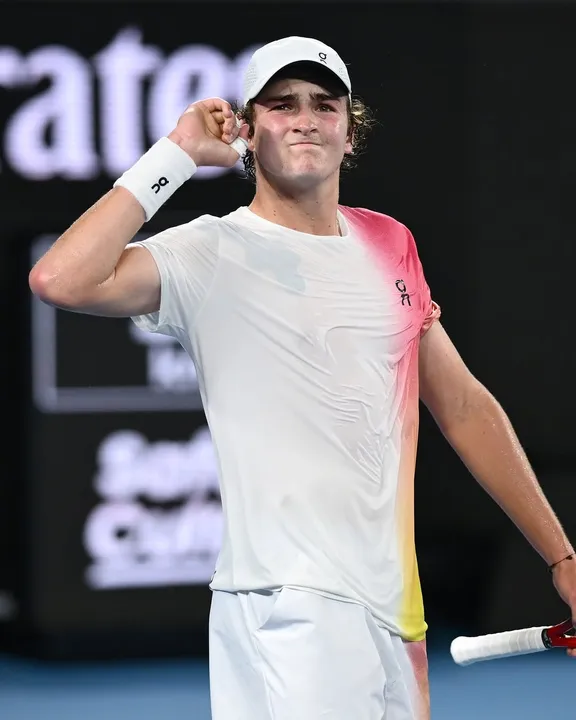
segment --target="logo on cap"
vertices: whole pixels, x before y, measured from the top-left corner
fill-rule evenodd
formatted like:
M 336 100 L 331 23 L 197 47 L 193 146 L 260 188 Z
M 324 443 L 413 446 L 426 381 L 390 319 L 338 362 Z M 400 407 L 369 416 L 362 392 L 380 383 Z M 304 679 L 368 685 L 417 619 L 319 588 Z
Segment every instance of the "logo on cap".
M 327 58 L 327 54 L 324 52 L 319 52 L 318 55 L 320 59 L 321 62 L 326 63 Z

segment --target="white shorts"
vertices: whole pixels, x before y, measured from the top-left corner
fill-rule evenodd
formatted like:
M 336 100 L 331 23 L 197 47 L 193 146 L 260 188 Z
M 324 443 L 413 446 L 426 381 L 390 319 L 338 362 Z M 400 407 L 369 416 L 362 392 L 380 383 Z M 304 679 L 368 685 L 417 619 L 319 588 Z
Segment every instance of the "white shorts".
M 399 637 L 378 625 L 368 610 L 359 604 L 337 600 L 304 590 L 285 588 L 277 591 L 231 593 L 214 590 L 210 618 L 210 675 L 212 720 L 428 720 L 427 678 L 422 679 L 422 670 L 426 673 L 424 643 L 406 643 Z M 420 649 L 415 655 L 409 646 Z

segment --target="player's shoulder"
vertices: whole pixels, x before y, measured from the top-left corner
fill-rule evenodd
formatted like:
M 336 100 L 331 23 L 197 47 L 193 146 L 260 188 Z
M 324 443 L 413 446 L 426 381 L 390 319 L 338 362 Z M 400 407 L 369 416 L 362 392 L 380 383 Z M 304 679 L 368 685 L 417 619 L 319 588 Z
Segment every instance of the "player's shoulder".
M 407 226 L 399 220 L 389 215 L 366 208 L 359 207 L 339 206 L 339 210 L 343 214 L 350 226 L 359 232 L 365 237 L 375 243 L 386 242 L 386 246 L 394 245 L 400 250 L 407 249 L 415 243 L 413 237 Z
M 224 224 L 222 216 L 220 217 L 208 214 L 203 214 L 198 216 L 181 226 L 182 232 L 208 234 L 212 234 L 220 229 Z
M 211 256 L 220 256 L 223 243 L 232 238 L 236 239 L 245 234 L 245 225 L 247 221 L 239 208 L 235 211 L 222 216 L 203 214 L 181 224 L 171 226 L 155 235 L 150 236 L 140 244 L 169 248 L 175 253 L 187 255 L 202 252 Z
M 163 244 L 174 245 L 180 242 L 188 242 L 193 239 L 195 242 L 206 240 L 207 242 L 214 241 L 217 237 L 219 228 L 222 224 L 222 219 L 218 217 L 206 214 L 203 214 L 188 221 L 170 226 L 159 232 L 148 237 L 144 242 L 159 244 Z
M 197 217 L 188 224 L 189 231 L 193 232 L 195 231 L 212 234 L 229 231 L 233 228 L 235 230 L 242 227 L 248 223 L 246 208 L 241 207 L 221 216 L 206 214 Z
M 364 222 L 394 226 L 403 224 L 400 221 L 393 217 L 384 213 L 367 208 L 361 207 L 354 207 L 342 205 L 339 205 L 339 210 L 348 217 L 356 219 L 361 222 Z

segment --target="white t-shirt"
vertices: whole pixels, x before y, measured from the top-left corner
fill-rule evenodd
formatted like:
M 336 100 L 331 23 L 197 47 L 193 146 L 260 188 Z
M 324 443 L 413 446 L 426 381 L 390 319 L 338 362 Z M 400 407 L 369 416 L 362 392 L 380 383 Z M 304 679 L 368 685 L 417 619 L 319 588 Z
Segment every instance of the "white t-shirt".
M 203 216 L 139 243 L 151 251 L 161 274 L 161 307 L 158 313 L 132 318 L 139 328 L 174 336 L 190 354 L 196 366 L 204 408 L 218 458 L 224 518 L 224 537 L 211 589 L 235 591 L 294 586 L 364 604 L 384 626 L 407 639 L 422 639 L 426 629 L 414 546 L 413 491 L 418 427 L 418 339 L 440 312 L 430 296 L 412 236 L 404 225 L 383 214 L 340 206 L 339 214 L 342 236 L 315 236 L 291 230 L 263 219 L 243 207 L 222 218 Z

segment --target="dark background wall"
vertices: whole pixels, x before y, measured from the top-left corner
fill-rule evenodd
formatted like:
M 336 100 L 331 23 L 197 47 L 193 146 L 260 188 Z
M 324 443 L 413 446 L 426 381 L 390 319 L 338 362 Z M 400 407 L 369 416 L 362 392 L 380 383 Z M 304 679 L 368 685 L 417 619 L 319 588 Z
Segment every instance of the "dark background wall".
M 341 201 L 392 214 L 413 230 L 432 291 L 443 310 L 443 322 L 468 364 L 496 395 L 508 411 L 550 498 L 573 537 L 576 533 L 569 511 L 574 492 L 572 426 L 574 348 L 571 339 L 575 101 L 572 94 L 574 5 L 551 3 L 309 3 L 212 4 L 132 2 L 103 6 L 99 3 L 0 3 L 0 281 L 4 311 L 3 349 L 4 469 L 0 482 L 0 506 L 6 517 L 0 528 L 0 587 L 7 637 L 33 629 L 41 633 L 130 632 L 132 640 L 143 632 L 191 631 L 205 620 L 209 597 L 204 582 L 97 590 L 87 584 L 86 521 L 99 499 L 94 482 L 99 444 L 117 430 L 137 430 L 151 444 L 166 440 L 185 442 L 204 422 L 193 387 L 184 380 L 178 393 L 177 359 L 166 350 L 172 387 L 150 386 L 151 350 L 133 339 L 124 322 L 42 315 L 35 335 L 31 332 L 38 308 L 30 303 L 26 277 L 36 239 L 57 235 L 109 188 L 134 137 L 144 150 L 159 134 L 161 114 L 197 98 L 218 93 L 235 100 L 242 52 L 280 36 L 299 33 L 318 37 L 337 48 L 349 66 L 356 93 L 375 109 L 379 123 L 357 168 L 343 178 Z M 495 505 L 475 484 L 424 411 L 417 481 L 418 550 L 431 627 L 460 624 L 486 632 L 522 622 L 542 624 L 565 612 L 555 597 L 541 561 Z M 196 177 L 171 199 L 147 231 L 152 232 L 203 212 L 221 214 L 250 200 L 252 187 L 235 172 L 215 177 Z M 128 56 L 150 66 L 139 82 L 121 83 Z M 49 377 L 52 368 L 62 393 L 38 392 L 38 377 Z M 95 56 L 122 46 L 109 75 Z M 189 46 L 204 46 L 201 60 L 175 54 Z M 45 330 L 54 321 L 58 347 L 53 354 Z M 58 171 L 53 148 L 71 147 Z M 54 94 L 63 77 L 76 84 L 58 97 Z M 154 47 L 144 59 L 129 45 Z M 88 395 L 68 392 L 71 387 L 93 389 Z M 48 120 L 36 135 L 30 123 Z M 197 68 L 185 76 L 186 61 Z

